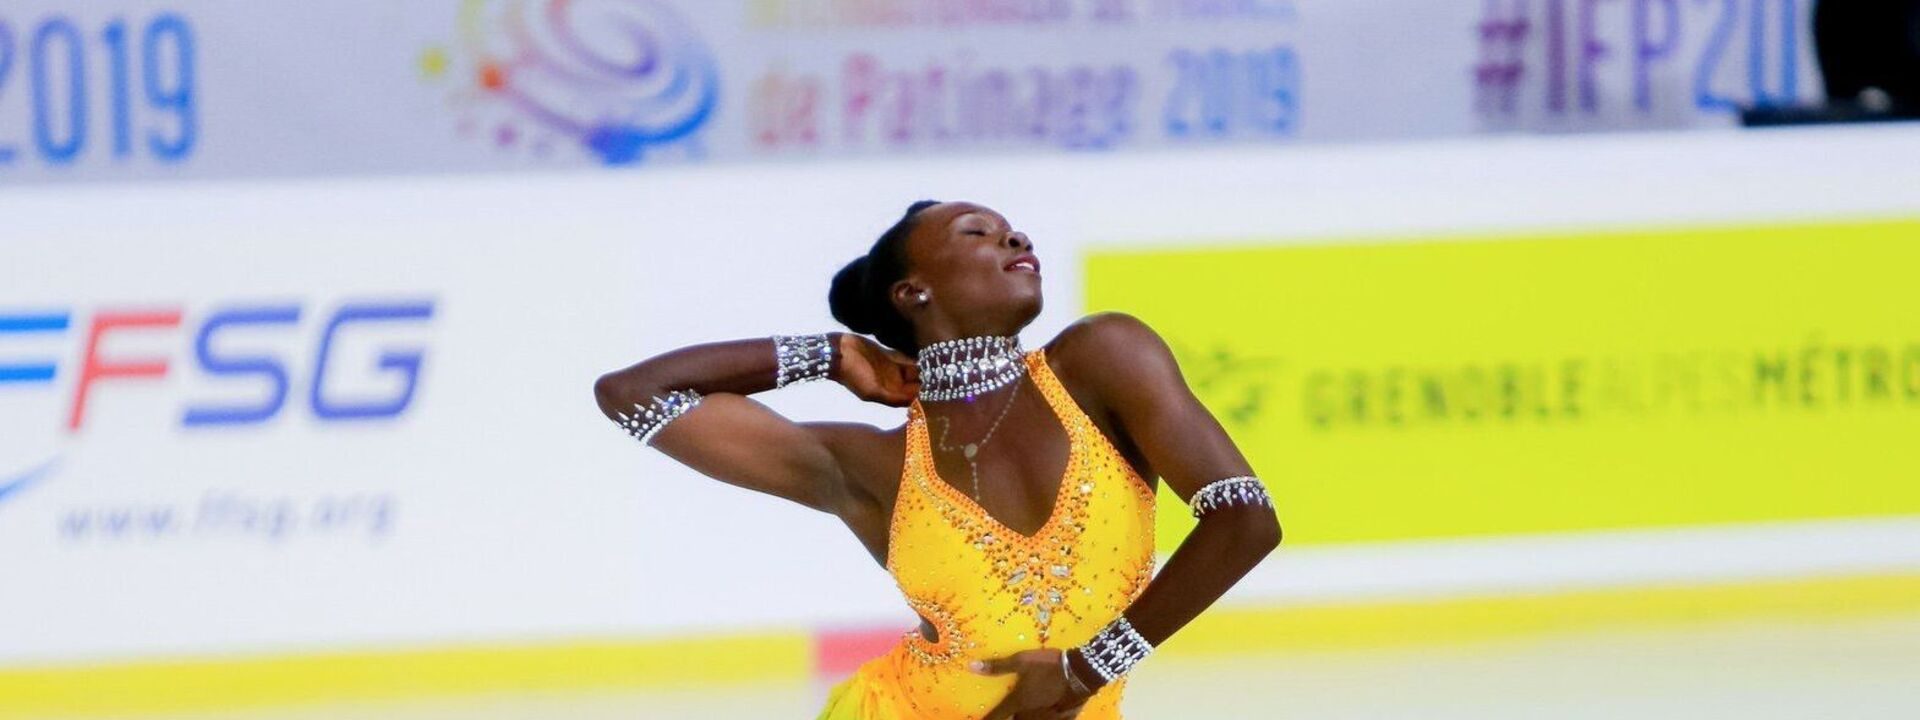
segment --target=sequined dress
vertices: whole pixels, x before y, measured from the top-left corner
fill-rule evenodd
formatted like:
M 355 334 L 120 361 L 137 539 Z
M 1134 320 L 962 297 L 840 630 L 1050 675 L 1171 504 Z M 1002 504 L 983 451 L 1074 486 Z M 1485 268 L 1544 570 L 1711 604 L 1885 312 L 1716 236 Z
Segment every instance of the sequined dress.
M 1069 457 L 1050 516 L 1034 535 L 1024 536 L 1000 524 L 970 497 L 937 476 L 924 411 L 917 400 L 909 408 L 906 455 L 898 496 L 890 523 L 887 567 L 912 609 L 938 629 L 933 643 L 911 629 L 890 652 L 863 665 L 852 678 L 834 689 L 820 720 L 978 719 L 1002 699 L 1013 684 L 1012 676 L 985 677 L 968 671 L 968 662 L 1039 648 L 1072 648 L 1087 641 L 1137 597 L 1152 576 L 1154 494 L 1066 391 L 1047 364 L 1043 349 L 1023 356 L 1033 382 L 1069 435 Z M 1102 689 L 1084 706 L 1082 720 L 1118 719 L 1124 679 Z

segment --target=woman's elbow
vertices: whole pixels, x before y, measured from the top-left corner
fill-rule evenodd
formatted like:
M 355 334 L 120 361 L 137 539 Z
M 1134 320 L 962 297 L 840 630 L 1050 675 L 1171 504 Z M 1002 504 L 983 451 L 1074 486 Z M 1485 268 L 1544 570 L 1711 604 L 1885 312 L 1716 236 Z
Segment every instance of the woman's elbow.
M 1276 549 L 1282 542 L 1283 534 L 1281 525 L 1275 513 L 1271 512 L 1249 513 L 1250 517 L 1246 545 L 1257 550 L 1262 557 Z
M 623 384 L 618 372 L 600 375 L 594 383 L 594 395 L 596 403 L 602 412 L 610 418 L 614 417 L 616 410 L 625 406 Z

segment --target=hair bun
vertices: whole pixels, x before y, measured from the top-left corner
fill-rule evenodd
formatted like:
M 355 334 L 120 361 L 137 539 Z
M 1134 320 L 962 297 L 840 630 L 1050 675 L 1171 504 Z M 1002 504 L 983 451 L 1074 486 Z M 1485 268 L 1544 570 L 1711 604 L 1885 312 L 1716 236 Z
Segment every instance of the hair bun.
M 834 276 L 828 297 L 831 313 L 840 322 L 855 332 L 871 336 L 883 345 L 908 354 L 917 353 L 918 344 L 913 323 L 894 302 L 891 296 L 893 289 L 908 273 L 907 243 L 919 213 L 939 203 L 921 200 L 910 206 L 905 214 L 880 236 L 866 253 L 850 262 Z
M 869 256 L 863 255 L 850 262 L 836 273 L 832 281 L 828 298 L 831 312 L 834 318 L 853 331 L 864 334 L 873 334 L 882 322 L 869 298 L 868 287 L 870 260 Z

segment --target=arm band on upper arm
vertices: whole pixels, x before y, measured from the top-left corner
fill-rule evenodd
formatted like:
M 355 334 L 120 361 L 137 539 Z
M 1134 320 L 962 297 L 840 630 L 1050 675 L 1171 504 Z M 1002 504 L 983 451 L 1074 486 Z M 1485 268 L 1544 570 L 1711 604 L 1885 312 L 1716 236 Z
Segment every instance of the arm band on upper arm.
M 667 393 L 665 397 L 655 396 L 646 404 L 635 403 L 632 413 L 616 413 L 619 425 L 643 444 L 650 446 L 654 436 L 668 424 L 693 408 L 704 398 L 697 392 L 692 390 L 675 390 Z
M 1198 490 L 1189 501 L 1194 517 L 1199 518 L 1215 510 L 1234 505 L 1261 505 L 1271 508 L 1272 503 L 1266 489 L 1259 479 L 1253 476 L 1236 476 L 1212 482 Z

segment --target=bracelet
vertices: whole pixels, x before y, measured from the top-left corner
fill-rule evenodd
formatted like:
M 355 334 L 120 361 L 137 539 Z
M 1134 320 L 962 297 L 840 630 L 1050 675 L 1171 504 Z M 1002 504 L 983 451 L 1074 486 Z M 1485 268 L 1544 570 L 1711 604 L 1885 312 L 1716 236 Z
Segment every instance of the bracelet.
M 830 369 L 833 349 L 829 334 L 817 334 L 792 336 L 782 335 L 773 336 L 777 368 L 776 389 L 793 384 L 827 378 Z
M 1105 682 L 1110 683 L 1128 672 L 1151 653 L 1154 647 L 1137 632 L 1123 615 L 1105 627 L 1080 649 L 1088 663 Z
M 1067 651 L 1062 651 L 1060 655 L 1063 674 L 1069 691 L 1077 695 L 1091 695 L 1092 693 L 1078 677 L 1073 672 L 1070 665 Z
M 687 412 L 700 403 L 703 398 L 698 392 L 691 390 L 675 390 L 667 393 L 665 397 L 654 396 L 648 404 L 635 403 L 632 414 L 616 412 L 618 423 L 643 444 L 650 446 L 652 440 L 666 425 Z
M 1198 518 L 1215 510 L 1234 505 L 1261 505 L 1271 508 L 1272 502 L 1265 487 L 1256 476 L 1236 476 L 1212 482 L 1203 487 L 1192 496 L 1190 503 L 1194 517 Z

